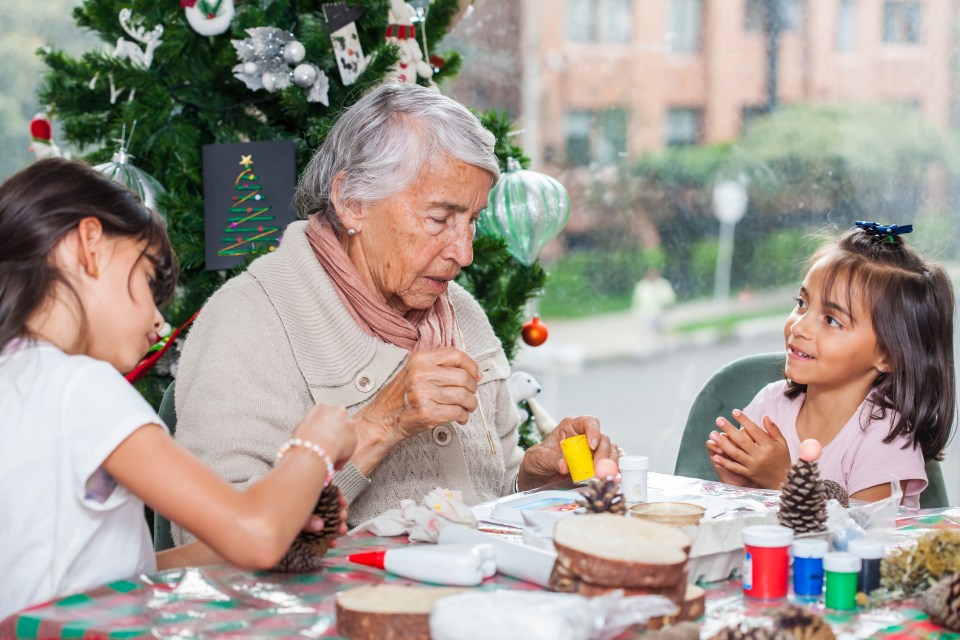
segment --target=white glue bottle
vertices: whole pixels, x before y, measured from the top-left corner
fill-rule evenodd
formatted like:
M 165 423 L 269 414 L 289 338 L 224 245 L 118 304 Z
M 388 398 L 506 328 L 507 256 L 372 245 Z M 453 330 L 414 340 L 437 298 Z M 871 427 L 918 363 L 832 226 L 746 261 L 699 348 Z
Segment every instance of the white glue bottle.
M 454 586 L 476 586 L 496 572 L 495 552 L 491 544 L 458 544 L 437 546 L 433 545 L 414 545 L 393 549 L 358 553 L 347 556 L 349 561 L 382 569 L 406 578 L 421 581 Z
M 463 544 L 491 544 L 495 552 L 497 569 L 500 573 L 534 583 L 547 589 L 550 575 L 557 557 L 556 553 L 533 547 L 514 543 L 484 532 L 461 525 L 449 524 L 442 529 L 439 535 L 438 542 L 441 547 L 459 546 Z

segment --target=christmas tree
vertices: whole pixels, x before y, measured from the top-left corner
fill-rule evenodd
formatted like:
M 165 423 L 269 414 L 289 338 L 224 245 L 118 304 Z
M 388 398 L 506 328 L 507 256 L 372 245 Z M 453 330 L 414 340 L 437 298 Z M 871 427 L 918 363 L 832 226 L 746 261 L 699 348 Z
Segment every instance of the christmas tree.
M 234 183 L 235 193 L 221 241 L 224 246 L 217 251 L 217 256 L 244 256 L 252 254 L 256 255 L 264 251 L 273 251 L 279 242 L 282 229 L 275 224 L 276 218 L 270 214 L 271 206 L 265 203 L 266 196 L 261 193 L 258 176 L 254 172 L 252 155 L 243 155 L 239 163 L 242 168 Z
M 324 3 L 319 0 L 246 0 L 235 6 L 232 0 L 185 0 L 181 3 L 138 0 L 87 0 L 73 12 L 77 24 L 99 36 L 110 47 L 75 58 L 53 49 L 39 52 L 49 69 L 40 91 L 40 99 L 61 123 L 64 141 L 81 149 L 92 165 L 109 159 L 115 150 L 113 141 L 136 124 L 137 133 L 129 148 L 140 168 L 155 177 L 167 191 L 158 200 L 181 264 L 181 285 L 165 316 L 175 328 L 185 322 L 233 272 L 205 269 L 203 194 L 201 160 L 203 144 L 249 141 L 294 140 L 299 170 L 303 168 L 340 113 L 384 78 L 440 86 L 457 72 L 461 62 L 458 52 L 428 50 L 442 39 L 452 21 L 469 5 L 469 0 L 414 1 L 415 11 L 399 0 L 361 0 L 349 3 Z M 512 360 L 528 300 L 541 290 L 545 276 L 538 262 L 528 267 L 509 255 L 502 240 L 495 237 L 477 237 L 474 263 L 460 278 L 485 309 L 508 355 Z M 506 140 L 510 124 L 505 115 L 491 112 L 477 115 L 497 137 L 497 154 L 504 169 L 508 156 L 527 162 L 521 151 Z M 155 406 L 171 378 L 154 373 L 137 384 Z

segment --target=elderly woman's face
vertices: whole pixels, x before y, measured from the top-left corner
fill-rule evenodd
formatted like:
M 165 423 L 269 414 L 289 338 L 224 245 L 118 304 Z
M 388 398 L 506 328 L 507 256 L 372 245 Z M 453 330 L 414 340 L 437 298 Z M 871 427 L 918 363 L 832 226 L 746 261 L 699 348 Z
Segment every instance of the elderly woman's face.
M 359 233 L 351 239 L 349 253 L 364 279 L 392 307 L 403 313 L 416 309 L 429 309 L 463 268 L 472 262 L 475 222 L 488 203 L 492 175 L 484 170 L 457 160 L 440 157 L 425 166 L 407 189 L 381 202 L 362 205 L 363 216 L 359 221 Z

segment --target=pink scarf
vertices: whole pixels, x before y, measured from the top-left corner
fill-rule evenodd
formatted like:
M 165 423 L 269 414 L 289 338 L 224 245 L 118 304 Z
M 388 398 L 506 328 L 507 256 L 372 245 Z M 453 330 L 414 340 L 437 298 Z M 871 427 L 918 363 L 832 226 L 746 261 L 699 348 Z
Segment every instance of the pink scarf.
M 330 278 L 344 306 L 363 331 L 384 341 L 410 351 L 430 351 L 441 347 L 454 345 L 455 321 L 448 293 L 441 294 L 430 308 L 423 310 L 411 310 L 404 315 L 383 302 L 377 294 L 369 289 L 330 226 L 318 213 L 309 218 L 306 235 L 317 258 Z

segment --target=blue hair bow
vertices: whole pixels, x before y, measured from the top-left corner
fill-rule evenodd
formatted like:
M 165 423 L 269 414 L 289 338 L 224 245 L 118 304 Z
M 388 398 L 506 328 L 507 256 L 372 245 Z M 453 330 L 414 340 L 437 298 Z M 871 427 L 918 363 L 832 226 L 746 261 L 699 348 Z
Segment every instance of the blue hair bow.
M 860 228 L 864 233 L 892 243 L 895 236 L 912 232 L 913 228 L 912 225 L 892 225 L 884 226 L 875 222 L 865 221 L 855 221 L 856 227 Z

